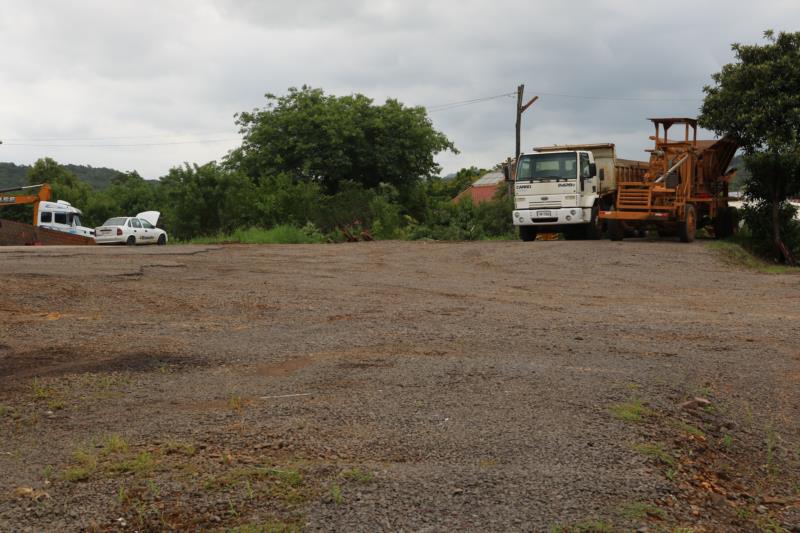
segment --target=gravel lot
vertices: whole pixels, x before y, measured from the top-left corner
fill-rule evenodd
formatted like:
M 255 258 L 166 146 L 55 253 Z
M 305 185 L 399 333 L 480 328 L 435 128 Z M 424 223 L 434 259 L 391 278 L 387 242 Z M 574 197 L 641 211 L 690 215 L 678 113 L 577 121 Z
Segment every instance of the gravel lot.
M 383 242 L 340 245 L 8 248 L 0 249 L 0 525 L 2 531 L 124 530 L 351 531 L 675 531 L 800 531 L 800 275 L 759 273 L 725 265 L 706 244 L 627 240 L 623 242 L 490 242 L 468 243 Z

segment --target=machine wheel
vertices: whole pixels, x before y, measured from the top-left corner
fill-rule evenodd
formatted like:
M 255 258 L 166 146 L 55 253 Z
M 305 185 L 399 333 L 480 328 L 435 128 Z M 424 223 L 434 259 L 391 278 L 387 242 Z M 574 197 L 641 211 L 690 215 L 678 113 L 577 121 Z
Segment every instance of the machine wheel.
M 625 230 L 621 221 L 614 219 L 608 219 L 607 224 L 608 232 L 610 240 L 615 241 L 622 241 L 625 235 Z
M 687 204 L 684 209 L 684 215 L 683 219 L 678 226 L 678 235 L 681 242 L 689 243 L 694 241 L 696 232 L 696 222 L 697 224 L 695 209 L 691 204 Z
M 592 240 L 599 240 L 602 236 L 602 222 L 599 216 L 599 208 L 598 203 L 592 206 L 590 223 L 585 228 L 585 238 Z
M 163 234 L 161 234 L 158 239 L 157 241 L 157 245 L 165 245 L 166 243 L 166 236 Z
M 134 246 L 136 244 L 136 240 L 134 236 L 129 236 L 127 240 L 126 241 L 126 245 L 130 246 Z
M 526 242 L 533 241 L 536 239 L 537 232 L 533 227 L 529 226 L 519 226 L 519 235 L 521 240 Z

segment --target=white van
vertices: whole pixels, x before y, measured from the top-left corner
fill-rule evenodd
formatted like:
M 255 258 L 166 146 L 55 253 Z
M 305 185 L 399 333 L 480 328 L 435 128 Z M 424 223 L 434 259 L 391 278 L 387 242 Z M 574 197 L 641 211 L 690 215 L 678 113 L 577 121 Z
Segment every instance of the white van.
M 85 227 L 81 225 L 80 215 L 83 213 L 66 201 L 60 200 L 56 202 L 40 201 L 38 207 L 38 215 L 36 221 L 36 226 L 52 230 L 94 238 L 96 232 L 91 228 Z

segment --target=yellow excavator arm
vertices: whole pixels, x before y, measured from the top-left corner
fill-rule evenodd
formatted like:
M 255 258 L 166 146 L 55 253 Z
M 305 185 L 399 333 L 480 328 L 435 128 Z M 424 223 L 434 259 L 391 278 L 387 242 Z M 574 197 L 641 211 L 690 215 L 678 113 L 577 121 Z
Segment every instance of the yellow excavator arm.
M 39 202 L 44 201 L 50 201 L 52 194 L 51 187 L 47 183 L 35 185 L 0 189 L 0 207 L 12 205 L 34 204 L 33 223 L 35 226 L 38 219 Z M 38 195 L 6 195 L 5 193 L 22 190 L 32 189 L 33 188 L 39 188 Z

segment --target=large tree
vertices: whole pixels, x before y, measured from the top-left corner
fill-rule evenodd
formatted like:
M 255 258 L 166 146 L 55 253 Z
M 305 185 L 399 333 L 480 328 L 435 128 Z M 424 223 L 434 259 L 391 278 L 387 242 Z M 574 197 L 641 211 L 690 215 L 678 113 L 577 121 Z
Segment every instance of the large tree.
M 735 139 L 745 152 L 745 160 L 753 174 L 744 185 L 751 199 L 768 204 L 770 208 L 773 246 L 787 263 L 794 264 L 796 260 L 781 238 L 780 210 L 788 197 L 800 191 L 800 32 L 775 34 L 769 30 L 765 35 L 766 43 L 752 45 L 732 44 L 736 60 L 712 76 L 714 84 L 704 88 L 706 95 L 700 115 L 700 124 L 722 135 L 727 135 Z
M 371 99 L 359 94 L 340 97 L 324 94 L 323 90 L 304 86 L 300 89 L 292 88 L 283 96 L 266 95 L 269 104 L 264 108 L 238 114 L 236 120 L 244 137 L 242 146 L 229 154 L 226 163 L 242 171 L 255 180 L 264 175 L 287 174 L 298 180 L 318 182 L 329 192 L 337 192 L 340 183 L 350 180 L 370 189 L 381 183 L 389 183 L 402 191 L 424 177 L 432 176 L 440 170 L 433 157 L 444 150 L 457 151 L 445 135 L 434 129 L 423 107 L 407 107 L 395 100 L 389 99 L 382 105 L 375 105 Z

